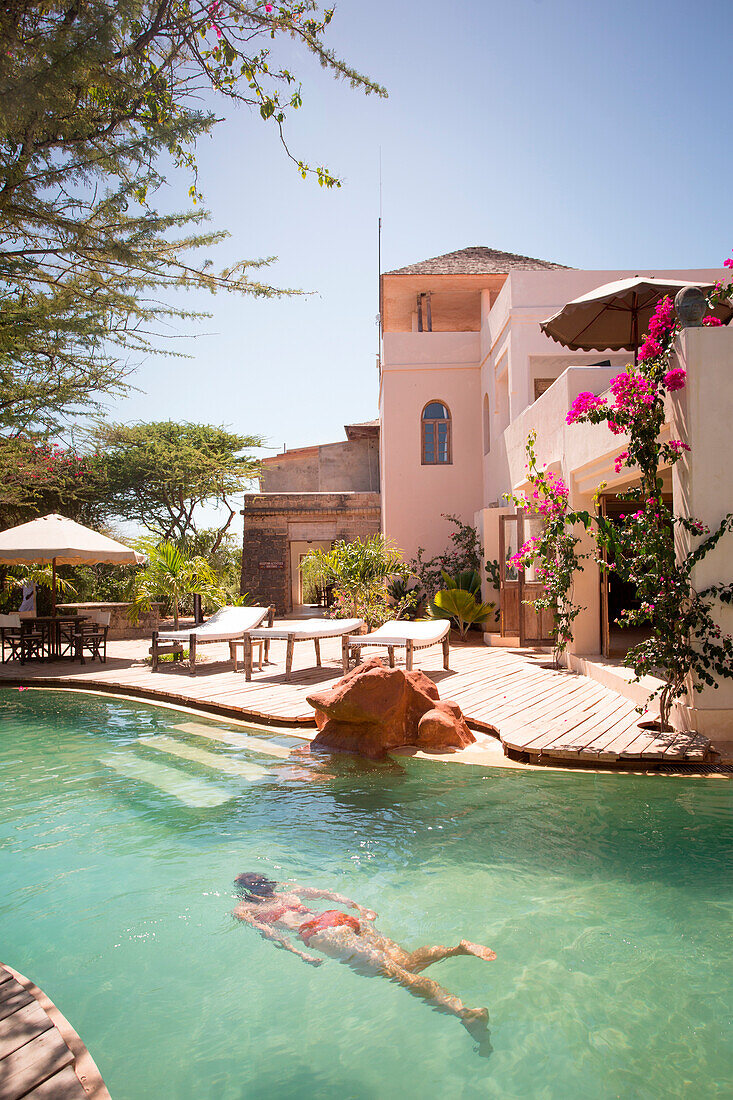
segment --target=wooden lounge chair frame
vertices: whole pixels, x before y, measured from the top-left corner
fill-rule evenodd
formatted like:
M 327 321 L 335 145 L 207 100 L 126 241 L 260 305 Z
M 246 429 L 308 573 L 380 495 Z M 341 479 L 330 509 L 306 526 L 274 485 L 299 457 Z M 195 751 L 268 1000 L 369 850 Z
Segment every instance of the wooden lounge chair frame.
M 334 630 L 330 633 L 303 633 L 303 629 L 295 626 L 291 632 L 284 628 L 277 633 L 283 636 L 273 640 L 286 640 L 286 656 L 285 677 L 286 681 L 290 681 L 292 674 L 292 666 L 294 647 L 295 643 L 301 641 L 314 641 L 316 661 L 316 667 L 322 667 L 320 645 L 321 640 L 329 637 L 342 638 L 342 663 L 348 663 L 348 657 L 344 657 L 344 653 L 348 653 L 348 641 L 350 633 L 357 628 L 355 624 L 363 624 L 363 620 L 343 620 L 344 624 L 351 623 L 342 632 Z M 262 640 L 257 637 L 257 630 L 262 628 L 254 628 L 244 634 L 244 655 L 245 679 L 250 682 L 252 675 L 252 641 Z M 265 660 L 268 656 L 268 648 L 270 639 L 265 636 Z M 339 621 L 333 620 L 334 624 Z M 273 626 L 269 623 L 268 628 Z
M 183 659 L 183 639 L 164 639 L 162 643 L 159 638 L 160 634 L 168 631 L 153 631 L 149 652 L 152 658 L 152 671 L 157 671 L 160 656 L 166 654 L 173 654 L 174 661 Z M 213 637 L 209 640 L 205 637 L 198 638 L 196 628 L 188 635 L 189 657 L 189 674 L 193 676 L 196 671 L 196 664 L 197 642 L 203 644 L 207 642 L 241 640 L 246 639 L 246 632 L 238 633 L 228 638 Z M 272 626 L 274 621 L 275 609 L 274 605 L 270 605 L 267 609 L 266 615 L 268 626 Z M 265 646 L 265 660 L 267 660 L 269 649 L 269 642 Z M 234 655 L 230 645 L 230 659 L 234 661 Z M 221 634 L 226 635 L 228 631 L 222 630 Z M 247 651 L 245 643 L 245 660 Z
M 395 649 L 405 649 L 405 665 L 406 671 L 413 671 L 413 656 L 416 651 L 427 649 L 440 644 L 443 651 L 443 667 L 446 671 L 450 671 L 449 657 L 450 653 L 450 623 L 447 619 L 448 624 L 442 637 L 423 641 L 417 638 L 381 642 L 372 638 L 367 633 L 362 640 L 357 637 L 352 637 L 345 640 L 343 663 L 344 673 L 348 672 L 350 665 L 350 658 L 354 659 L 355 664 L 359 664 L 361 660 L 361 649 L 368 646 L 387 648 L 389 667 L 395 668 Z M 399 631 L 395 630 L 395 636 Z

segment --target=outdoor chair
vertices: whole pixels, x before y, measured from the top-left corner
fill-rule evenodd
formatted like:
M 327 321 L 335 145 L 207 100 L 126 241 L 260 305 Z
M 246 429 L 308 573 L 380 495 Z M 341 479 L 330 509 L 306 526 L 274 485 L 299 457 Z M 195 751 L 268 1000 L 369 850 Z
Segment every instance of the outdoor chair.
M 405 669 L 411 672 L 413 665 L 413 655 L 415 651 L 442 644 L 444 669 L 449 670 L 450 620 L 431 620 L 420 622 L 412 622 L 404 620 L 392 620 L 385 623 L 374 632 L 349 638 L 348 645 L 350 652 L 359 663 L 362 648 L 370 646 L 387 648 L 390 668 L 395 666 L 394 651 L 397 647 L 405 650 Z M 347 655 L 344 671 L 348 671 L 348 657 Z
M 284 623 L 276 627 L 271 626 L 247 630 L 244 638 L 245 678 L 250 681 L 252 674 L 252 641 L 263 640 L 267 648 L 271 640 L 286 640 L 286 654 L 285 680 L 290 680 L 291 676 L 294 645 L 296 641 L 313 641 L 315 645 L 316 666 L 321 668 L 320 640 L 327 638 L 342 637 L 342 661 L 346 643 L 350 634 L 364 625 L 363 620 L 357 618 L 340 620 L 334 619 L 308 619 Z
M 75 655 L 79 657 L 82 664 L 86 664 L 84 655 L 86 650 L 90 655 L 92 660 L 99 659 L 101 663 L 106 663 L 106 647 L 111 613 L 92 610 L 85 613 L 85 620 L 76 625 L 75 642 Z
M 188 643 L 189 653 L 189 673 L 195 676 L 197 643 L 243 640 L 247 631 L 259 626 L 266 618 L 270 624 L 274 621 L 274 607 L 236 606 L 225 606 L 216 611 L 209 620 L 193 628 L 174 631 L 162 631 L 153 633 L 150 653 L 152 657 L 152 670 L 157 671 L 160 655 L 167 653 L 180 654 L 184 643 Z M 161 646 L 160 642 L 173 644 Z M 267 658 L 267 644 L 264 651 Z M 233 657 L 230 645 L 230 653 Z
M 23 665 L 27 659 L 42 659 L 47 655 L 46 648 L 46 637 L 42 627 L 32 624 L 32 620 L 21 620 L 19 613 L 0 615 L 0 648 L 2 663 L 16 659 Z M 6 657 L 6 647 L 9 652 Z

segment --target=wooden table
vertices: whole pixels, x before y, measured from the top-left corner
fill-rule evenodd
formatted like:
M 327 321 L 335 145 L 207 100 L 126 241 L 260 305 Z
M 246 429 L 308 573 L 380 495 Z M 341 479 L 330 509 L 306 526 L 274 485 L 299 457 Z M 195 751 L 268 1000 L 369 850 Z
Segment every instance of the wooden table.
M 36 616 L 32 618 L 21 619 L 21 630 L 31 630 L 36 626 L 40 626 L 46 635 L 48 648 L 48 659 L 57 659 L 61 658 L 61 625 L 66 624 L 72 624 L 81 623 L 87 620 L 87 616 L 72 614 L 67 615 L 45 616 Z M 76 656 L 76 650 L 69 657 L 73 660 Z
M 243 661 L 245 654 L 245 639 L 234 639 L 229 642 L 231 657 L 234 663 L 234 672 L 238 670 L 237 648 L 241 646 Z M 258 670 L 262 672 L 263 666 L 263 649 L 264 641 L 261 639 L 252 639 L 251 643 L 253 648 L 256 646 L 258 647 Z

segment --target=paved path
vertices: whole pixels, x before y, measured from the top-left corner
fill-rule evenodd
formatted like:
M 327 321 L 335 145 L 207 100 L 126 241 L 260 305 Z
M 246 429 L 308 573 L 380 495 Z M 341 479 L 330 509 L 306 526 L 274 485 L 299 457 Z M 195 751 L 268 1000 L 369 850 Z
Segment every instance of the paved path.
M 595 681 L 572 672 L 552 669 L 547 652 L 486 647 L 479 643 L 451 644 L 451 671 L 443 671 L 441 647 L 418 651 L 414 663 L 437 683 L 442 697 L 458 701 L 474 730 L 498 734 L 505 750 L 544 763 L 626 764 L 634 761 L 701 762 L 708 756 L 709 740 L 693 734 L 661 734 L 639 728 L 640 719 L 633 702 Z M 247 684 L 243 671 L 233 672 L 226 643 L 203 646 L 198 650 L 196 676 L 190 676 L 185 665 L 163 663 L 155 674 L 145 660 L 149 644 L 146 640 L 111 642 L 107 663 L 29 663 L 23 667 L 14 662 L 0 666 L 0 681 L 112 691 L 192 707 L 222 715 L 272 725 L 313 727 L 314 716 L 305 696 L 341 677 L 341 647 L 339 638 L 321 641 L 323 667 L 315 668 L 312 644 L 303 642 L 295 647 L 292 681 L 284 680 L 285 642 L 272 642 L 269 664 Z
M 0 1100 L 110 1100 L 110 1096 L 95 1064 L 80 1038 L 51 1001 L 35 985 L 11 968 L 0 964 Z

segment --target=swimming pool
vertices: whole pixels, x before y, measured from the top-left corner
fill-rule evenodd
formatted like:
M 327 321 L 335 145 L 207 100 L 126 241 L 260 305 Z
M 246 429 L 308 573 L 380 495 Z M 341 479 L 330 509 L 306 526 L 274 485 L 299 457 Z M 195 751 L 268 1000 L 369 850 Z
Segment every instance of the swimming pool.
M 294 762 L 276 753 L 297 743 L 275 729 L 241 745 L 242 728 L 144 704 L 73 693 L 2 690 L 0 702 L 0 959 L 24 972 L 51 996 L 86 1041 L 115 1100 L 332 1098 L 491 1097 L 511 1098 L 720 1097 L 731 1093 L 731 787 L 727 781 L 465 768 L 420 761 L 375 765 L 346 758 Z M 492 1054 L 482 1059 L 462 1027 L 380 977 L 368 979 L 331 960 L 314 970 L 231 918 L 234 874 L 245 869 L 339 891 L 378 911 L 381 930 L 408 947 L 467 938 L 490 945 L 499 957 L 489 965 L 472 958 L 449 959 L 427 972 L 469 1004 L 489 1007 Z

